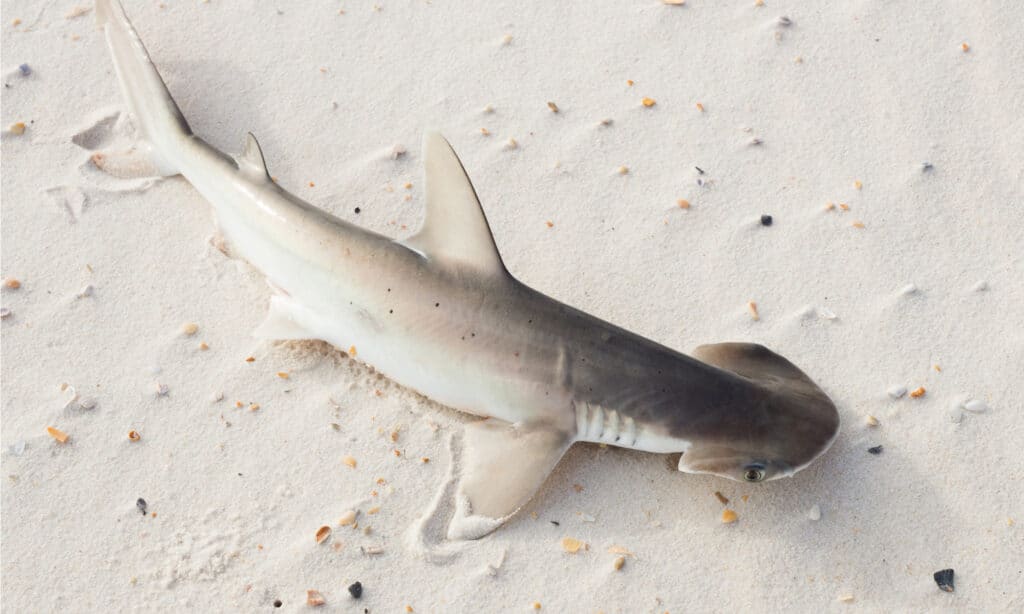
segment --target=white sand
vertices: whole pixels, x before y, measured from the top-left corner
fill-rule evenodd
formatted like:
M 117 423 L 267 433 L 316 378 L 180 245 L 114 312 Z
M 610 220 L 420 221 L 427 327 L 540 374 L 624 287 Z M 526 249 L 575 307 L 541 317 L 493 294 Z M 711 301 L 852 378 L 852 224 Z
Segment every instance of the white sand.
M 901 3 L 701 2 L 488 2 L 302 2 L 243 2 L 129 2 L 128 10 L 195 131 L 225 151 L 238 151 L 247 129 L 259 136 L 273 174 L 298 195 L 348 220 L 397 237 L 416 227 L 422 212 L 420 134 L 431 126 L 447 134 L 474 179 L 507 265 L 524 283 L 685 352 L 702 343 L 742 339 L 765 343 L 806 369 L 839 404 L 844 426 L 832 451 L 791 480 L 753 485 L 672 472 L 667 456 L 577 445 L 526 509 L 488 539 L 458 547 L 439 543 L 439 522 L 420 522 L 446 484 L 450 440 L 465 418 L 398 387 L 322 344 L 262 344 L 251 337 L 270 294 L 259 275 L 206 244 L 213 231 L 207 203 L 181 178 L 136 191 L 93 173 L 72 137 L 122 107 L 111 64 L 91 14 L 66 20 L 78 1 L 3 0 L 2 70 L 29 63 L 32 76 L 6 75 L 1 122 L 29 124 L 24 135 L 3 134 L 2 274 L 23 284 L 3 291 L 2 440 L 2 590 L 4 611 L 274 611 L 305 611 L 306 589 L 318 589 L 328 602 L 320 611 L 421 612 L 529 611 L 534 601 L 550 612 L 837 611 L 1020 611 L 1024 606 L 1022 366 L 1024 362 L 1024 164 L 1024 20 L 1011 2 Z M 974 397 L 990 409 L 951 421 L 951 407 Z M 740 521 L 723 526 L 715 490 L 730 498 Z M 938 591 L 931 573 L 955 568 L 956 593 Z M 928 389 L 921 398 L 888 398 L 893 385 Z M 590 550 L 567 555 L 559 544 L 566 535 L 586 541 Z M 96 406 L 65 405 L 64 382 Z M 100 147 L 111 131 L 105 124 L 80 141 Z M 347 509 L 359 510 L 359 530 L 336 525 Z M 616 572 L 610 545 L 636 553 Z M 63 446 L 46 435 L 49 424 L 71 435 Z M 322 546 L 313 539 L 321 524 L 335 529 Z M 365 590 L 354 603 L 345 588 L 358 579 Z M 397 143 L 410 151 L 396 162 L 387 155 Z M 186 321 L 200 325 L 194 337 L 179 333 Z M 135 507 L 141 496 L 154 516 L 144 518 Z M 824 211 L 829 200 L 850 210 Z

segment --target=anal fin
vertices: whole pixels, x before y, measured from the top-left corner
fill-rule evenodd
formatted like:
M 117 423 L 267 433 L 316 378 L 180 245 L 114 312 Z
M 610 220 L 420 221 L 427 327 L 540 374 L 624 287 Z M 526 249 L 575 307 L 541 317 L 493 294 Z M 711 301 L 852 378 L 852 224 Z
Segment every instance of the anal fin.
M 517 425 L 494 419 L 487 419 L 466 425 L 461 463 L 457 470 L 459 482 L 456 492 L 456 510 L 448 529 L 448 539 L 477 539 L 491 533 L 528 502 L 544 482 L 573 441 L 567 433 L 540 425 Z

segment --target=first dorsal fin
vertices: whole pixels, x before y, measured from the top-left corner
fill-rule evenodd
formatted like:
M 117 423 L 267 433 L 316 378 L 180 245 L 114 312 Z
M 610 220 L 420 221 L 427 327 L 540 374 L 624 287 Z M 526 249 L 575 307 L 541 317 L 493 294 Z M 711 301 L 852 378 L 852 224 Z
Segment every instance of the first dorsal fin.
M 421 253 L 429 260 L 470 266 L 482 272 L 505 275 L 506 271 L 475 191 L 460 161 L 448 142 L 438 132 L 427 132 L 424 137 L 424 155 L 426 198 L 426 218 L 418 233 L 405 240 L 405 244 Z
M 243 151 L 240 155 L 236 157 L 236 161 L 240 169 L 255 176 L 269 179 L 269 173 L 260 147 L 254 135 L 251 132 L 247 134 Z

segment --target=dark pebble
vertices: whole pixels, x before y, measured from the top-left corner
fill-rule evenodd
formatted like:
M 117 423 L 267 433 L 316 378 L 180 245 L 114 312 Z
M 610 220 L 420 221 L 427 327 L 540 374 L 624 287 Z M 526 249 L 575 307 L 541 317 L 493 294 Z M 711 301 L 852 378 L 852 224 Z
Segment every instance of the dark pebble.
M 273 604 L 275 608 L 279 608 L 283 605 L 281 600 L 278 599 L 273 602 Z
M 560 522 L 553 520 L 548 521 L 555 526 L 560 526 Z
M 881 454 L 883 447 L 882 445 L 878 445 L 867 449 L 870 454 L 877 455 Z
M 944 569 L 934 573 L 933 576 L 936 583 L 940 589 L 946 592 L 954 592 L 954 569 Z
M 31 75 L 32 71 L 31 67 L 28 64 L 24 63 L 18 66 L 20 72 L 23 77 L 27 77 Z
M 760 221 L 763 226 L 772 226 L 773 221 L 772 215 L 764 214 L 760 217 Z
M 147 502 L 142 498 L 138 498 L 136 502 L 136 507 L 140 510 L 141 514 L 145 516 L 147 512 Z
M 348 587 L 348 591 L 353 598 L 357 599 L 361 598 L 363 589 L 361 582 L 357 581 Z
M 361 212 L 361 208 L 360 207 L 356 207 L 354 210 L 355 213 L 358 214 Z

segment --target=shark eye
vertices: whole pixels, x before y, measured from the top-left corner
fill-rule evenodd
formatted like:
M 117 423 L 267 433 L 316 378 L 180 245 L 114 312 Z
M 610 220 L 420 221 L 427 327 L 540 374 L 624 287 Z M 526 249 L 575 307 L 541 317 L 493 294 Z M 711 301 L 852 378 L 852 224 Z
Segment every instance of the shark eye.
M 765 479 L 765 473 L 764 469 L 758 466 L 748 466 L 745 470 L 743 476 L 746 481 L 751 482 L 759 482 Z

